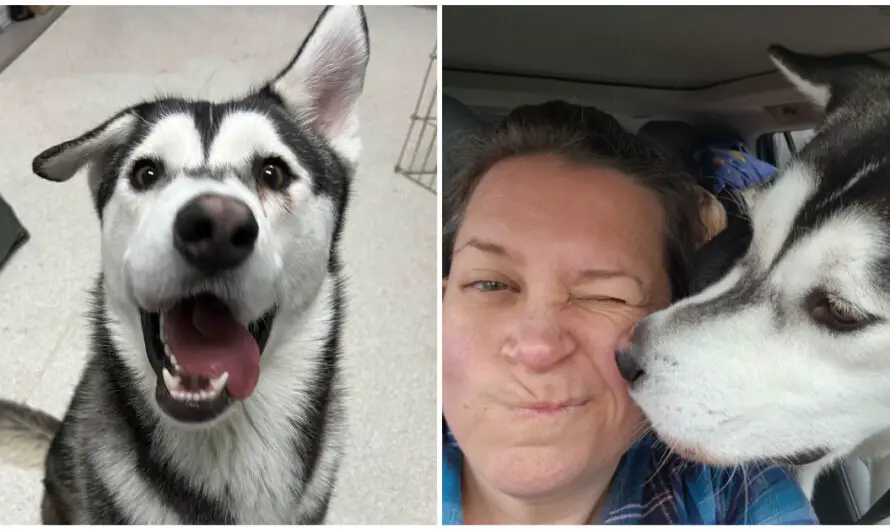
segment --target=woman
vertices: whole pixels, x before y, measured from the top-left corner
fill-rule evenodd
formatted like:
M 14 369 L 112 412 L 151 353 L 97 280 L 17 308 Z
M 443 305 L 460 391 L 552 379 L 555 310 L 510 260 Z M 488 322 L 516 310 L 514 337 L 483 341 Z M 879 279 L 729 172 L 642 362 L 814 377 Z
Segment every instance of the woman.
M 452 255 L 443 285 L 443 409 L 446 426 L 443 443 L 443 515 L 445 524 L 581 524 L 585 523 L 726 524 L 815 524 L 812 508 L 787 471 L 773 466 L 724 471 L 680 460 L 647 433 L 645 419 L 629 398 L 615 363 L 614 350 L 626 345 L 635 321 L 685 295 L 690 257 L 705 236 L 695 185 L 645 142 L 622 129 L 614 119 L 594 109 L 555 102 L 515 110 L 496 129 L 456 180 L 445 236 Z

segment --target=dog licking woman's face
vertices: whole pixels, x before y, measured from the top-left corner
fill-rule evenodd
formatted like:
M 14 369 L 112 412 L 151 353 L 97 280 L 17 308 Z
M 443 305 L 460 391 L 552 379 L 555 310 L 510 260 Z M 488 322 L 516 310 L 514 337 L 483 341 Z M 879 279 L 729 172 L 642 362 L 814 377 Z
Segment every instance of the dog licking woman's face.
M 554 155 L 533 155 L 505 159 L 489 169 L 473 193 L 455 240 L 452 265 L 443 290 L 443 407 L 446 421 L 464 454 L 466 483 L 521 498 L 542 498 L 608 483 L 623 453 L 634 443 L 644 426 L 642 415 L 628 397 L 625 384 L 615 364 L 615 349 L 625 344 L 637 319 L 669 304 L 671 295 L 665 260 L 665 213 L 657 195 L 616 171 L 569 162 Z

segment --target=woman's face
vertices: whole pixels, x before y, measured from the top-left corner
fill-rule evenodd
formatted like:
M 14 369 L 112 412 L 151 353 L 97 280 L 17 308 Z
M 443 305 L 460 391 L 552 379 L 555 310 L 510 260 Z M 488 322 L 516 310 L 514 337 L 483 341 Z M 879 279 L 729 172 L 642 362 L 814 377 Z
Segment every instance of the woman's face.
M 611 468 L 641 433 L 642 416 L 630 400 L 614 359 L 615 348 L 627 342 L 634 322 L 670 302 L 670 288 L 664 260 L 664 211 L 656 195 L 615 171 L 568 163 L 554 156 L 538 155 L 508 159 L 497 164 L 487 173 L 472 196 L 455 243 L 453 261 L 443 299 L 443 404 L 445 417 L 474 474 L 502 492 L 531 498 L 552 493 Z

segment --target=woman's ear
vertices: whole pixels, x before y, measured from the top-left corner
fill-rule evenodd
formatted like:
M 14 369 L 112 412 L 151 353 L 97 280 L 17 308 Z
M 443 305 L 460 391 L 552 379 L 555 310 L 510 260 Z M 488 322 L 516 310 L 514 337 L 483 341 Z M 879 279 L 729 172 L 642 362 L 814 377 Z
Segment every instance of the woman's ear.
M 442 297 L 444 298 L 448 282 L 448 278 L 446 277 L 442 279 Z
M 712 194 L 703 188 L 700 188 L 700 215 L 702 223 L 704 227 L 704 233 L 702 239 L 698 245 L 699 248 L 708 242 L 725 229 L 727 224 L 727 216 L 726 211 L 722 203 Z

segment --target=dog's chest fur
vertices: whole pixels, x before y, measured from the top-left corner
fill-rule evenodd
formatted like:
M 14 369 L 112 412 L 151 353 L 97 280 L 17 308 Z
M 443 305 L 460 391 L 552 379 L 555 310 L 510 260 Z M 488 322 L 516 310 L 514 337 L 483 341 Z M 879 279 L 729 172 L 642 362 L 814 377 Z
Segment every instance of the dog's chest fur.
M 161 477 L 148 476 L 139 464 L 140 454 L 137 448 L 126 446 L 116 433 L 106 436 L 97 449 L 103 461 L 92 461 L 95 475 L 85 482 L 84 493 L 98 489 L 96 484 L 102 484 L 114 499 L 114 503 L 125 521 L 144 524 L 234 523 L 239 524 L 284 524 L 300 522 L 299 499 L 304 472 L 297 460 L 298 456 L 293 449 L 293 432 L 283 424 L 276 426 L 265 423 L 256 428 L 237 420 L 227 432 L 205 437 L 201 436 L 187 437 L 174 444 L 157 440 L 153 452 L 158 462 L 167 461 L 179 480 L 167 493 L 156 481 Z M 180 503 L 171 504 L 169 495 L 179 496 L 194 508 L 184 510 Z M 157 445 L 175 447 L 173 451 Z M 117 442 L 118 449 L 110 449 Z M 165 472 L 161 480 L 167 481 Z M 87 502 L 96 504 L 94 498 Z
M 297 520 L 298 499 L 302 489 L 301 482 L 306 473 L 295 446 L 297 434 L 288 420 L 284 410 L 279 411 L 272 409 L 273 415 L 281 418 L 277 423 L 271 416 L 252 424 L 243 414 L 222 432 L 209 436 L 190 436 L 178 437 L 174 434 L 165 434 L 160 442 L 167 447 L 160 452 L 171 454 L 171 462 L 184 477 L 189 477 L 192 486 L 209 498 L 226 507 L 236 523 L 273 524 Z

